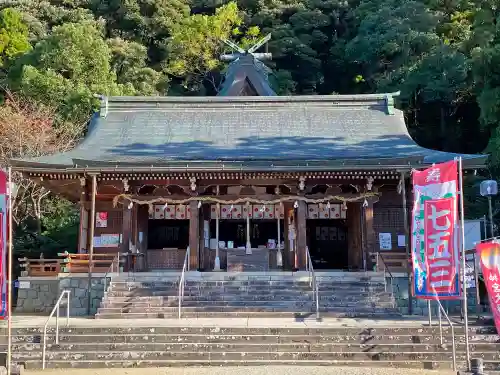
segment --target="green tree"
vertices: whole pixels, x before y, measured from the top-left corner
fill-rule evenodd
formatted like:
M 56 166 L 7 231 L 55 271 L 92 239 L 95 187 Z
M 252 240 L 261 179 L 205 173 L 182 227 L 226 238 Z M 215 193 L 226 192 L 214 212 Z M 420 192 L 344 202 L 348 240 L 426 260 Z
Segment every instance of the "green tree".
M 171 35 L 171 29 L 180 23 L 190 15 L 189 1 L 185 0 L 89 0 L 89 6 L 95 16 L 105 20 L 106 35 L 111 38 L 120 38 L 136 42 L 145 46 L 147 50 L 152 67 L 156 68 L 163 61 L 167 58 L 167 54 L 164 41 Z
M 249 15 L 251 23 L 260 27 L 264 33 L 272 33 L 273 37 L 269 44 L 269 49 L 273 54 L 273 65 L 276 69 L 289 71 L 293 80 L 290 84 L 296 94 L 328 94 L 334 91 L 346 93 L 353 89 L 352 82 L 348 82 L 346 71 L 350 71 L 348 64 L 343 64 L 345 52 L 345 40 L 351 36 L 352 9 L 347 2 L 341 2 L 334 0 L 302 0 L 300 1 L 282 1 L 259 3 L 255 6 L 247 5 L 247 9 L 253 13 Z
M 117 74 L 117 82 L 123 85 L 132 84 L 139 95 L 153 95 L 158 93 L 158 90 L 166 93 L 167 85 L 167 81 L 165 76 L 161 73 L 147 66 L 148 62 L 147 49 L 145 46 L 138 43 L 124 40 L 120 38 L 116 38 L 108 40 L 112 53 L 111 62 L 111 69 Z
M 65 23 L 75 23 L 95 20 L 94 16 L 90 10 L 84 7 L 88 0 L 61 1 L 59 0 L 5 0 L 0 3 L 0 9 L 9 7 L 15 9 L 23 15 L 23 19 L 28 27 L 30 40 L 34 43 L 48 36 L 55 26 L 59 26 Z
M 31 52 L 20 58 L 10 72 L 11 84 L 23 94 L 36 100 L 56 107 L 64 118 L 70 118 L 80 121 L 87 119 L 91 111 L 97 104 L 94 94 L 115 95 L 134 95 L 136 91 L 132 83 L 121 84 L 117 83 L 116 74 L 111 68 L 112 51 L 104 39 L 101 31 L 95 23 L 69 23 L 55 27 L 51 35 L 39 42 Z
M 57 254 L 65 251 L 74 252 L 77 246 L 79 226 L 79 212 L 76 206 L 72 203 L 59 197 L 49 196 L 44 202 L 44 210 L 41 220 L 41 228 L 38 228 L 38 223 L 29 217 L 24 220 L 16 226 L 14 234 L 14 248 L 16 252 L 16 256 L 38 258 L 42 252 L 46 258 L 55 258 Z
M 470 87 L 469 76 L 470 66 L 467 56 L 448 45 L 442 44 L 423 57 L 407 74 L 400 86 L 401 92 L 401 100 L 408 106 L 414 104 L 414 100 L 427 107 L 426 112 L 432 111 L 432 122 L 427 124 L 419 123 L 429 129 L 434 129 L 434 131 L 417 135 L 417 138 L 427 145 L 434 143 L 442 150 L 460 152 L 460 141 L 465 125 L 458 123 L 452 115 L 461 104 L 470 100 Z M 478 134 L 476 140 L 480 139 Z
M 190 90 L 199 90 L 203 82 L 210 81 L 215 88 L 217 84 L 209 74 L 216 69 L 220 69 L 222 64 L 218 57 L 224 48 L 223 40 L 231 38 L 235 32 L 240 37 L 241 31 L 237 28 L 244 22 L 235 2 L 230 2 L 216 10 L 214 15 L 193 14 L 182 22 L 172 26 L 171 35 L 167 42 L 168 58 L 165 62 L 164 67 L 167 73 L 181 80 L 184 87 Z M 256 29 L 252 29 L 251 33 L 255 34 Z
M 500 173 L 500 57 L 500 9 L 489 2 L 485 1 L 482 8 L 477 12 L 472 42 L 475 47 L 472 52 L 472 63 L 477 99 L 481 112 L 480 120 L 483 128 L 491 132 L 491 136 L 488 148 L 492 155 L 492 160 L 495 172 Z
M 31 46 L 28 39 L 28 28 L 23 22 L 21 13 L 11 8 L 7 8 L 0 11 L 0 68 L 4 68 L 14 59 L 20 55 L 30 50 Z
M 360 67 L 359 73 L 364 79 L 367 91 L 380 91 L 397 90 L 408 74 L 425 55 L 432 51 L 435 46 L 439 45 L 440 41 L 435 31 L 439 19 L 421 2 L 410 0 L 381 0 L 377 1 L 365 0 L 356 11 L 357 17 L 360 21 L 357 35 L 346 45 L 346 52 L 349 59 Z

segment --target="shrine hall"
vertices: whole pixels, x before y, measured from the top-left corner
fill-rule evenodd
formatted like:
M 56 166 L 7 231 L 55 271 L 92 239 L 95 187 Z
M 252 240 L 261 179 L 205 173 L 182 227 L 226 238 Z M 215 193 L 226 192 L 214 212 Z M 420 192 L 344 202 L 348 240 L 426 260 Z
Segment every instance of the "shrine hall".
M 75 253 L 98 255 L 140 254 L 141 261 L 136 271 L 181 270 L 188 250 L 188 268 L 205 272 L 226 271 L 304 270 L 310 261 L 315 269 L 366 270 L 373 266 L 375 253 L 384 252 L 394 259 L 407 260 L 409 256 L 408 209 L 411 203 L 410 171 L 415 168 L 421 168 L 462 156 L 464 169 L 483 168 L 486 161 L 485 155 L 458 155 L 422 148 L 409 135 L 402 111 L 394 107 L 398 93 L 354 95 L 278 96 L 273 89 L 272 72 L 263 62 L 266 54 L 246 53 L 232 56 L 218 96 L 182 97 L 166 96 L 144 97 L 101 97 L 100 111 L 93 116 L 84 140 L 71 151 L 24 160 L 12 160 L 13 168 L 56 194 L 78 204 L 80 208 L 79 240 Z

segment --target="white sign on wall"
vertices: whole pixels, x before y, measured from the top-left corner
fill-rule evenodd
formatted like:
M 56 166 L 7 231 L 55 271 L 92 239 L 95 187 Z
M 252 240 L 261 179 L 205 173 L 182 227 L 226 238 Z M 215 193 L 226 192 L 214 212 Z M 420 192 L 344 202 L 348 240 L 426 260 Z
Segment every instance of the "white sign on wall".
M 406 235 L 398 235 L 398 247 L 405 247 L 406 245 Z
M 19 281 L 19 289 L 30 289 L 30 281 Z
M 391 250 L 392 248 L 392 238 L 391 233 L 379 233 L 379 244 L 380 250 Z
M 466 270 L 465 274 L 466 278 L 466 282 L 467 288 L 474 288 L 476 287 L 475 278 L 475 271 L 474 266 L 475 268 L 474 262 L 466 262 Z

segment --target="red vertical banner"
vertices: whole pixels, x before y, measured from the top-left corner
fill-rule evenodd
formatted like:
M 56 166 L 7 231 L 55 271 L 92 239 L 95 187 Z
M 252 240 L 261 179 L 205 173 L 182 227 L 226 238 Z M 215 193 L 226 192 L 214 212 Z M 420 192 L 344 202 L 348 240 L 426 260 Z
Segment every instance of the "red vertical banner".
M 6 172 L 0 169 L 0 319 L 7 319 L 8 316 L 7 311 L 7 292 L 8 294 L 7 275 L 8 270 L 7 263 L 7 254 L 8 232 L 7 222 L 8 212 L 8 198 L 7 191 L 8 177 Z
M 490 305 L 497 331 L 500 335 L 500 244 L 492 241 L 478 244 L 476 247 L 477 254 L 479 259 L 487 291 L 489 297 Z
M 412 234 L 411 239 L 412 265 L 414 276 L 413 290 L 415 298 L 428 299 L 459 299 L 461 295 L 461 289 L 459 285 L 459 276 L 460 264 L 458 234 L 456 229 L 458 220 L 458 203 L 457 199 L 458 183 L 458 166 L 456 160 L 445 163 L 437 164 L 425 170 L 413 172 L 413 182 L 414 202 L 412 214 Z
M 443 198 L 445 199 L 427 200 L 424 203 L 424 241 L 427 271 L 427 276 L 425 280 L 426 286 L 426 290 L 433 291 L 437 296 L 446 297 L 459 295 L 460 291 L 458 283 L 459 258 L 454 256 L 453 251 L 454 250 L 455 226 L 453 216 L 455 202 L 453 198 Z

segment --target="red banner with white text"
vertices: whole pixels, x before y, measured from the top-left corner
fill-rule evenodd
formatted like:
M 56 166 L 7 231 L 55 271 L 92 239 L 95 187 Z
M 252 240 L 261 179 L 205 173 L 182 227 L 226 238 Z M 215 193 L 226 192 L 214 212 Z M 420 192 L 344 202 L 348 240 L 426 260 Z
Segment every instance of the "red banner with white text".
M 7 264 L 7 254 L 8 232 L 7 224 L 8 202 L 8 188 L 7 190 L 8 182 L 8 175 L 2 170 L 0 170 L 0 319 L 7 319 L 7 295 L 8 291 L 7 280 L 7 273 L 8 269 Z
M 482 271 L 490 303 L 491 310 L 493 315 L 497 333 L 500 334 L 500 244 L 492 241 L 481 243 L 476 245 L 477 254 L 480 261 Z
M 459 281 L 459 252 L 457 224 L 458 210 L 457 198 L 458 184 L 458 166 L 456 160 L 444 163 L 435 165 L 425 170 L 413 172 L 413 180 L 414 204 L 412 214 L 412 236 L 411 240 L 412 264 L 414 275 L 413 291 L 416 298 L 427 299 L 458 299 L 462 296 Z

